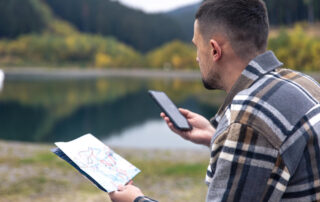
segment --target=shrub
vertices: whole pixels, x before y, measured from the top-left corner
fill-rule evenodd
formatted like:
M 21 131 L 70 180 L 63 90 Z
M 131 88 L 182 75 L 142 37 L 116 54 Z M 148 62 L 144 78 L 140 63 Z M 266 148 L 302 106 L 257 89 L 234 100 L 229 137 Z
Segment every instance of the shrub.
M 320 71 L 320 61 L 319 57 L 320 53 L 320 39 L 315 36 L 308 35 L 305 31 L 302 24 L 297 24 L 292 31 L 282 30 L 277 37 L 271 38 L 269 41 L 269 48 L 275 52 L 278 57 L 280 61 L 284 62 L 285 66 L 301 71 Z
M 197 69 L 198 65 L 196 61 L 196 52 L 194 48 L 190 45 L 179 41 L 174 41 L 169 43 L 168 43 L 161 47 L 147 54 L 146 58 L 147 62 L 148 65 L 153 68 L 161 68 L 186 69 Z

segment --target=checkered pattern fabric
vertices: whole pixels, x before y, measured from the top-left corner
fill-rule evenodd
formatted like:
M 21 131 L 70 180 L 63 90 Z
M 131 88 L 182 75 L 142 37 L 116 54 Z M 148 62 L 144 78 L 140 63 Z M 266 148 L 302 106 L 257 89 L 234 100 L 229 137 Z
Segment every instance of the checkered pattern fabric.
M 278 61 L 272 52 L 268 51 L 252 60 L 246 68 L 227 96 L 217 115 L 210 120 L 216 130 L 211 143 L 211 157 L 207 172 L 206 181 L 208 187 L 207 202 L 236 201 L 250 202 L 265 201 L 275 202 L 279 201 L 296 202 L 320 201 L 320 85 L 311 78 L 301 73 L 281 68 L 282 63 Z M 141 198 L 142 202 L 151 202 L 152 200 Z
M 134 201 L 135 202 L 157 202 L 157 201 L 152 199 L 145 196 L 139 196 L 141 197 L 137 197 Z
M 320 85 L 309 77 L 298 72 L 280 68 L 282 64 L 276 58 L 273 53 L 269 51 L 252 60 L 242 74 L 227 97 L 225 102 L 211 122 L 217 128 L 212 140 L 210 164 L 207 171 L 206 181 L 209 187 L 207 201 L 291 201 L 320 201 L 320 105 Z

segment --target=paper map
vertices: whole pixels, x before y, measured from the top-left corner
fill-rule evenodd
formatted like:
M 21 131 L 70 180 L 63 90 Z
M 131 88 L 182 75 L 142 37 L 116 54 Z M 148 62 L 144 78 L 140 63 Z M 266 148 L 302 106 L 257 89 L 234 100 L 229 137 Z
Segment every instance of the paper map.
M 69 142 L 59 142 L 55 143 L 58 148 L 68 157 L 86 174 L 90 176 L 91 178 L 108 192 L 116 191 L 119 185 L 124 185 L 127 183 L 141 171 L 109 148 L 91 134 L 88 134 Z

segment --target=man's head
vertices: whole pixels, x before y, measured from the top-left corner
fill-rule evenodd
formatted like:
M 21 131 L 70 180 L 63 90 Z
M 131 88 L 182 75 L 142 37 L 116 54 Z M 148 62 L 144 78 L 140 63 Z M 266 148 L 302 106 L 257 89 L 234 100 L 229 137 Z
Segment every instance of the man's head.
M 221 79 L 217 68 L 215 68 L 208 70 L 209 67 L 216 66 L 222 56 L 228 54 L 227 44 L 229 44 L 232 52 L 239 58 L 245 61 L 252 59 L 258 54 L 262 53 L 266 50 L 269 26 L 266 6 L 262 0 L 205 0 L 196 13 L 195 30 L 193 41 L 196 44 L 198 51 L 197 59 L 201 69 L 208 72 L 201 72 L 207 78 L 203 78 L 206 87 L 219 89 L 223 88 L 219 81 Z M 208 66 L 207 68 L 203 66 Z
M 195 15 L 199 24 L 200 32 L 204 38 L 208 40 L 211 37 L 216 34 L 224 34 L 228 37 L 235 52 L 240 57 L 249 57 L 255 52 L 264 52 L 266 48 L 269 29 L 267 11 L 264 2 L 261 0 L 205 0 Z

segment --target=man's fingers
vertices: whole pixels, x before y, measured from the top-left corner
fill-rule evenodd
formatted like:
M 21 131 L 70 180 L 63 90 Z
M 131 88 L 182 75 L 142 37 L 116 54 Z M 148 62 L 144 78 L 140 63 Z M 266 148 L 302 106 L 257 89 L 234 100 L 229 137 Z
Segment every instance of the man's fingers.
M 125 188 L 125 186 L 121 185 L 118 186 L 118 191 L 123 191 Z
M 168 125 L 170 129 L 175 130 L 175 129 L 174 125 L 170 122 L 168 122 Z
M 164 119 L 167 123 L 171 123 L 171 121 L 169 117 L 165 117 Z
M 193 114 L 194 113 L 186 109 L 180 108 L 179 109 L 180 113 L 186 117 L 187 117 Z M 169 116 L 165 116 L 167 115 L 163 112 L 162 113 L 161 111 L 160 116 L 164 119 L 167 117 Z
M 170 121 L 171 122 L 169 117 L 166 116 L 165 113 L 162 112 L 160 115 L 167 123 L 167 125 Z
M 168 125 L 171 130 L 177 134 L 181 136 L 183 136 L 183 132 L 182 131 L 177 129 L 173 124 L 174 123 L 169 122 Z
M 180 108 L 179 109 L 179 110 L 182 115 L 186 117 L 191 117 L 189 116 L 193 114 L 194 113 L 186 109 Z
M 139 196 L 143 196 L 143 194 L 139 188 L 129 184 L 125 186 L 118 186 L 118 190 L 111 193 L 109 193 L 110 199 L 115 202 L 133 201 Z M 131 183 L 133 182 L 128 182 Z
M 165 118 L 166 116 L 164 112 L 161 112 L 160 115 L 162 118 Z
M 171 128 L 172 130 L 172 124 L 169 117 L 166 116 L 164 112 L 161 112 L 160 115 L 164 120 L 165 122 L 166 120 L 166 122 L 170 129 Z
M 160 115 L 167 123 L 167 125 L 170 121 L 171 122 L 169 117 L 165 115 L 166 114 L 162 112 Z
M 180 136 L 184 136 L 186 134 L 182 133 L 184 132 L 176 128 L 175 127 L 171 121 L 169 117 L 166 116 L 164 112 L 163 111 L 160 115 L 166 122 L 169 128 L 174 132 L 180 135 Z M 183 110 L 185 111 L 183 112 L 189 113 L 189 111 L 184 109 L 180 109 Z
M 108 193 L 108 194 L 112 201 L 116 196 L 116 191 L 115 191 Z
M 174 127 L 173 123 L 169 122 L 168 121 L 168 126 L 173 132 L 178 133 L 179 131 Z

